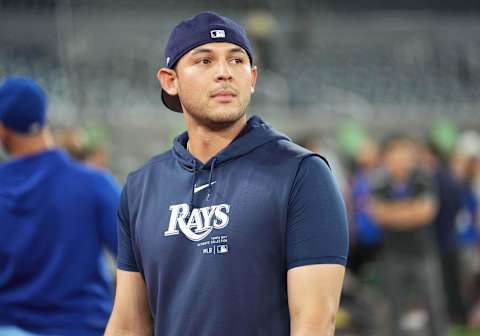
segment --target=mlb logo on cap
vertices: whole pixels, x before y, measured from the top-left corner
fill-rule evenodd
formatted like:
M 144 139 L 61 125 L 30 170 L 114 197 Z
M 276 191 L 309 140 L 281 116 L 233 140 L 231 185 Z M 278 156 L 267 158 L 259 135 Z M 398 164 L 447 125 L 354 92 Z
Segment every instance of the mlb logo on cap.
M 212 38 L 225 38 L 225 31 L 223 30 L 213 30 L 209 32 L 211 33 L 210 34 Z

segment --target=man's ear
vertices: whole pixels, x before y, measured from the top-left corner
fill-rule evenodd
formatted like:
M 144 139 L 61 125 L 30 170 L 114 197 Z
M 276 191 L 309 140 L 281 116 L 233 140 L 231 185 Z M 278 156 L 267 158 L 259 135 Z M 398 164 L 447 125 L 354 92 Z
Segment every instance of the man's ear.
M 0 121 L 0 141 L 5 141 L 7 133 L 6 135 L 6 133 L 7 131 L 4 125 Z
M 258 70 L 257 66 L 253 66 L 251 69 L 252 80 L 251 85 L 251 93 L 253 94 L 255 90 L 256 81 L 257 79 Z
M 161 68 L 157 73 L 157 79 L 158 79 L 163 90 L 169 95 L 174 96 L 178 94 L 177 81 L 177 76 L 175 71 L 171 69 L 167 68 Z

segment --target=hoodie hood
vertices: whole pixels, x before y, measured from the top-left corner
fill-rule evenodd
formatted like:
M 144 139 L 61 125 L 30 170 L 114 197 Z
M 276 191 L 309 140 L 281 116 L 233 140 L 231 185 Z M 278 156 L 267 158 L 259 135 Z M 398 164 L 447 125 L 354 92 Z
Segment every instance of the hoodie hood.
M 273 129 L 270 125 L 266 123 L 260 118 L 256 116 L 252 116 L 247 122 L 244 128 L 230 144 L 214 156 L 204 164 L 197 159 L 185 148 L 188 140 L 188 133 L 185 132 L 175 138 L 173 146 L 173 154 L 178 163 L 186 170 L 193 173 L 192 178 L 191 197 L 190 204 L 191 208 L 195 208 L 194 198 L 197 176 L 198 171 L 209 171 L 207 200 L 214 201 L 210 197 L 212 193 L 213 179 L 215 167 L 221 166 L 229 162 L 239 158 L 264 145 L 273 141 L 286 140 L 290 141 L 289 138 Z
M 209 161 L 204 164 L 194 157 L 186 148 L 186 144 L 188 140 L 188 133 L 184 132 L 174 139 L 173 150 L 173 155 L 183 168 L 190 171 L 199 170 L 210 170 L 213 163 L 217 167 L 230 161 L 245 155 L 257 148 L 273 141 L 284 140 L 291 141 L 288 137 L 276 131 L 272 127 L 257 116 L 252 116 L 247 122 L 244 128 L 230 144 L 218 153 L 212 157 Z
M 40 194 L 36 191 L 41 190 L 43 184 L 50 178 L 55 175 L 56 167 L 63 161 L 67 159 L 66 154 L 59 149 L 53 149 L 11 160 L 0 165 L 0 203 L 8 208 L 18 211 L 27 212 L 34 209 L 42 202 L 34 198 Z

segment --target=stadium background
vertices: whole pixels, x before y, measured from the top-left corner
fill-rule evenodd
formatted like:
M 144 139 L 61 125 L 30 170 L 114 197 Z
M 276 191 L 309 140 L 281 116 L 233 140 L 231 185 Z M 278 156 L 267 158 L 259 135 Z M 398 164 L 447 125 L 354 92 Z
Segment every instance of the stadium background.
M 194 1 L 11 1 L 1 0 L 0 5 L 0 76 L 13 73 L 29 74 L 40 81 L 50 96 L 50 119 L 53 126 L 94 125 L 108 132 L 112 169 L 117 176 L 122 177 L 146 158 L 168 147 L 173 135 L 183 128 L 181 116 L 168 112 L 161 102 L 158 82 L 155 77 L 156 70 L 163 64 L 163 47 L 170 29 L 180 19 L 205 9 L 214 9 L 244 23 L 253 39 L 260 69 L 260 79 L 249 113 L 262 116 L 293 137 L 305 131 L 331 132 L 342 122 L 351 117 L 369 126 L 373 132 L 399 126 L 410 129 L 429 126 L 435 118 L 444 117 L 452 119 L 461 126 L 479 124 L 480 40 L 480 22 L 478 12 L 471 7 L 480 8 L 480 4 L 462 8 L 455 2 L 406 1 L 404 5 L 386 5 L 379 1 L 287 1 L 208 1 L 203 3 Z
M 88 0 L 84 1 L 56 0 L 0 0 L 0 77 L 11 74 L 23 74 L 36 78 L 49 94 L 49 119 L 53 130 L 58 131 L 66 127 L 81 133 L 83 141 L 102 144 L 109 154 L 109 166 L 121 183 L 128 172 L 139 166 L 150 157 L 168 148 L 174 136 L 184 129 L 181 115 L 168 111 L 162 104 L 156 72 L 163 64 L 163 48 L 170 30 L 179 20 L 203 10 L 212 10 L 234 18 L 244 24 L 253 42 L 259 68 L 259 81 L 248 115 L 258 114 L 296 140 L 310 136 L 321 140 L 338 157 L 355 151 L 356 134 L 364 132 L 379 137 L 393 130 L 405 130 L 414 134 L 424 134 L 442 126 L 446 133 L 468 129 L 480 130 L 480 1 L 382 1 L 378 0 L 268 1 L 218 1 Z

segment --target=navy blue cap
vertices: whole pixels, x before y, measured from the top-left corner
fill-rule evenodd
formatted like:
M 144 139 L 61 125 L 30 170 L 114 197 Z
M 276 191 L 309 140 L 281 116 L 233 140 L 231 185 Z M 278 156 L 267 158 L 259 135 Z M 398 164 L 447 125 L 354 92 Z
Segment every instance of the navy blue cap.
M 45 93 L 39 85 L 29 78 L 25 77 L 7 77 L 0 87 L 0 121 L 6 128 L 20 133 L 29 134 L 38 132 L 44 125 L 46 121 L 46 111 L 47 101 Z
M 251 64 L 253 64 L 252 49 L 250 42 L 247 37 L 245 30 L 241 25 L 230 19 L 213 12 L 202 12 L 194 17 L 181 22 L 172 30 L 165 49 L 165 67 L 173 69 L 181 57 L 191 50 L 201 45 L 214 42 L 226 42 L 236 44 L 245 50 L 248 55 Z M 173 96 L 169 95 L 162 89 L 162 102 L 170 109 L 177 112 L 182 112 L 181 104 L 177 95 Z

